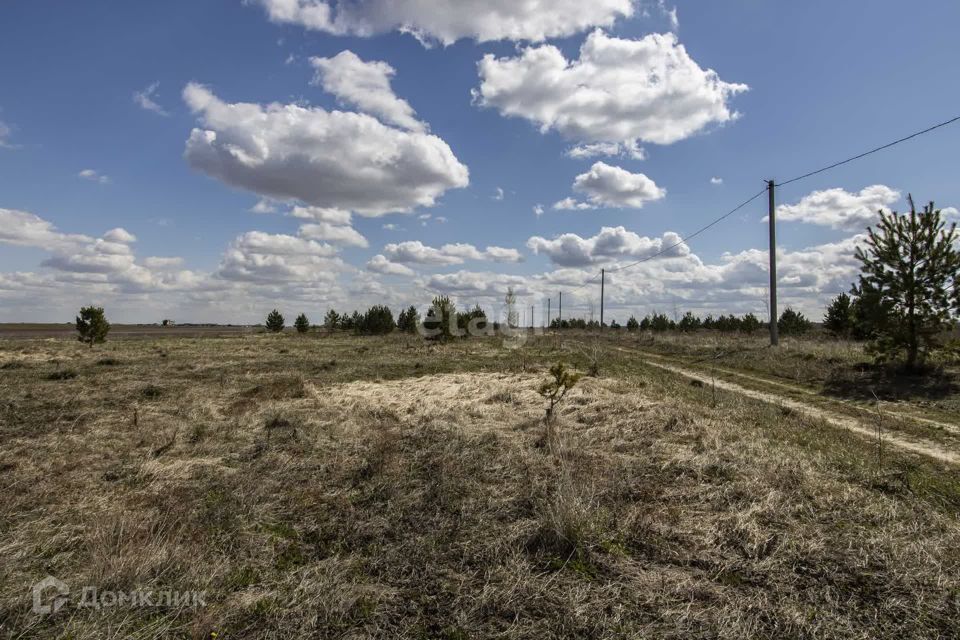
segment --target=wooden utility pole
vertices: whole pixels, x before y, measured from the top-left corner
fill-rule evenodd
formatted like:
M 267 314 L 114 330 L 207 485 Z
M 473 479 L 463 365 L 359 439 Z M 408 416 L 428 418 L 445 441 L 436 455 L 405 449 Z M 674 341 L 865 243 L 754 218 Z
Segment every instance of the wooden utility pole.
M 601 269 L 601 288 L 600 311 L 600 328 L 603 329 L 604 325 L 604 300 L 605 278 L 605 269 Z
M 767 181 L 769 200 L 769 257 L 770 297 L 769 325 L 771 346 L 779 345 L 778 324 L 777 294 L 776 239 L 776 208 L 775 189 L 776 185 L 774 180 Z
M 562 292 L 563 291 L 559 292 L 559 305 L 558 320 L 558 324 L 562 325 Z
M 552 299 L 548 298 L 547 315 L 546 324 L 546 328 L 549 329 L 550 328 L 551 312 L 551 307 Z
M 531 305 L 530 309 L 531 313 L 530 320 L 530 325 L 531 329 L 535 329 L 535 322 L 534 305 Z

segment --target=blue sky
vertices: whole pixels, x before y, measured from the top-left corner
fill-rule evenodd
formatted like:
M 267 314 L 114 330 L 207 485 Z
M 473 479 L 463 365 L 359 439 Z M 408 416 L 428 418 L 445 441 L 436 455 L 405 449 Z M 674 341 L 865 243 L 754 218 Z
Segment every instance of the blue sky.
M 352 309 L 383 301 L 395 306 L 425 303 L 433 290 L 493 309 L 510 286 L 535 305 L 564 289 L 566 306 L 586 315 L 598 292 L 574 288 L 598 271 L 641 259 L 720 215 L 762 188 L 765 177 L 788 178 L 957 115 L 960 4 L 944 2 L 684 2 L 597 1 L 581 12 L 571 0 L 531 3 L 532 13 L 511 15 L 513 3 L 439 2 L 427 13 L 412 2 L 355 1 L 332 7 L 327 21 L 317 19 L 321 0 L 173 0 L 163 3 L 4 2 L 0 19 L 0 321 L 67 321 L 80 303 L 104 304 L 115 321 L 257 321 L 274 306 L 320 318 L 327 308 Z M 853 281 L 852 248 L 879 206 L 903 209 L 906 192 L 949 208 L 960 203 L 956 171 L 960 124 L 781 190 L 781 299 L 819 317 L 821 304 Z M 685 246 L 610 279 L 608 305 L 614 318 L 676 308 L 716 313 L 764 311 L 766 230 L 764 198 Z M 305 135 L 335 111 L 351 115 L 331 124 L 340 140 Z M 618 155 L 569 154 L 598 145 L 621 145 Z M 189 141 L 193 130 L 216 133 L 216 141 Z M 565 60 L 550 78 L 535 64 Z M 396 142 L 401 151 L 384 165 L 380 152 Z M 568 197 L 582 209 L 554 208 Z M 629 144 L 642 149 L 642 159 L 622 150 Z M 580 47 L 597 52 L 588 66 Z M 240 146 L 248 156 L 224 157 Z

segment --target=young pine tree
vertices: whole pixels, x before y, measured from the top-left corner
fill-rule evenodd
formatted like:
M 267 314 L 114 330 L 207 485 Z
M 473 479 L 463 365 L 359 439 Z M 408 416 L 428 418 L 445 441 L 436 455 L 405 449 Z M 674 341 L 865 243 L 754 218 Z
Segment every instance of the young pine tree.
M 307 317 L 303 312 L 296 319 L 294 325 L 298 333 L 303 334 L 307 333 L 309 330 L 311 325 Z
M 335 310 L 331 309 L 327 313 L 324 318 L 324 327 L 329 331 L 333 331 L 339 328 L 341 320 L 340 316 Z
M 866 307 L 866 315 L 872 319 L 874 338 L 872 349 L 878 361 L 883 362 L 902 356 L 907 370 L 915 370 L 922 365 L 930 352 L 938 346 L 938 336 L 960 309 L 960 293 L 957 289 L 959 283 L 960 257 L 956 244 L 958 237 L 955 223 L 947 228 L 940 212 L 932 202 L 917 214 L 912 197 L 908 197 L 911 209 L 908 215 L 880 212 L 880 221 L 876 228 L 868 228 L 866 247 L 858 247 L 856 257 L 862 263 L 857 290 Z
M 835 336 L 845 338 L 849 337 L 853 328 L 854 318 L 854 314 L 853 305 L 851 299 L 847 294 L 842 293 L 833 299 L 827 309 L 823 322 L 824 327 Z
M 105 316 L 104 309 L 101 307 L 90 306 L 81 308 L 79 314 L 76 318 L 76 328 L 78 332 L 78 340 L 89 345 L 92 348 L 95 343 L 103 343 L 110 329 L 110 325 Z
M 796 335 L 801 335 L 807 332 L 811 327 L 812 323 L 801 313 L 794 310 L 790 307 L 787 307 L 778 320 L 778 329 L 780 334 L 785 336 Z
M 267 330 L 275 333 L 279 333 L 283 331 L 285 324 L 284 318 L 277 309 L 275 309 L 268 314 L 265 322 L 265 326 Z

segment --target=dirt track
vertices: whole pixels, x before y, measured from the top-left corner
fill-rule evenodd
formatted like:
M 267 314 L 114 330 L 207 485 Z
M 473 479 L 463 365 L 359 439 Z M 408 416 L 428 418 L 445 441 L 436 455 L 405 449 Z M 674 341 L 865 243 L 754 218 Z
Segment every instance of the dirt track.
M 659 356 L 621 348 L 622 351 L 629 351 L 643 357 L 647 365 L 677 374 L 692 380 L 696 380 L 706 385 L 714 385 L 719 389 L 739 394 L 760 401 L 785 407 L 824 421 L 836 427 L 848 430 L 861 436 L 873 440 L 877 437 L 876 427 L 841 413 L 832 411 L 781 395 L 749 388 L 721 379 L 714 378 L 699 372 L 673 364 L 653 361 Z M 960 465 L 960 455 L 936 443 L 902 434 L 892 435 L 887 432 L 883 432 L 883 444 L 929 457 L 948 464 Z M 772 384 L 774 382 L 748 376 L 744 377 Z

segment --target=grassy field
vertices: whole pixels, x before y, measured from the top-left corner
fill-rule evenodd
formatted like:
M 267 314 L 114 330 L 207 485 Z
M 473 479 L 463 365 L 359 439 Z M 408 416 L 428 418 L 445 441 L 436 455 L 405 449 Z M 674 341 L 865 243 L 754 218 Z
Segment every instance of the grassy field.
M 653 365 L 657 359 L 853 413 L 870 410 L 868 398 L 829 382 L 839 376 L 873 375 L 858 347 L 836 343 L 786 343 L 778 353 L 762 347 L 762 339 L 666 338 L 624 334 L 539 336 L 512 350 L 490 337 L 429 346 L 417 337 L 294 336 L 172 337 L 112 340 L 91 350 L 72 340 L 0 339 L 0 632 L 11 638 L 561 638 L 665 637 L 670 638 L 955 638 L 960 621 L 960 477 L 956 467 L 864 438 L 773 402 L 763 402 L 687 379 Z M 946 367 L 941 390 L 890 385 L 882 401 L 941 423 L 955 411 L 954 371 Z M 84 585 L 106 592 L 203 591 L 203 605 L 78 607 Z M 548 429 L 538 388 L 558 360 L 588 373 L 559 407 L 555 425 Z M 53 615 L 32 612 L 30 586 L 50 574 L 71 586 L 71 601 Z M 880 411 L 878 422 L 952 450 L 951 431 L 914 420 L 900 425 Z

